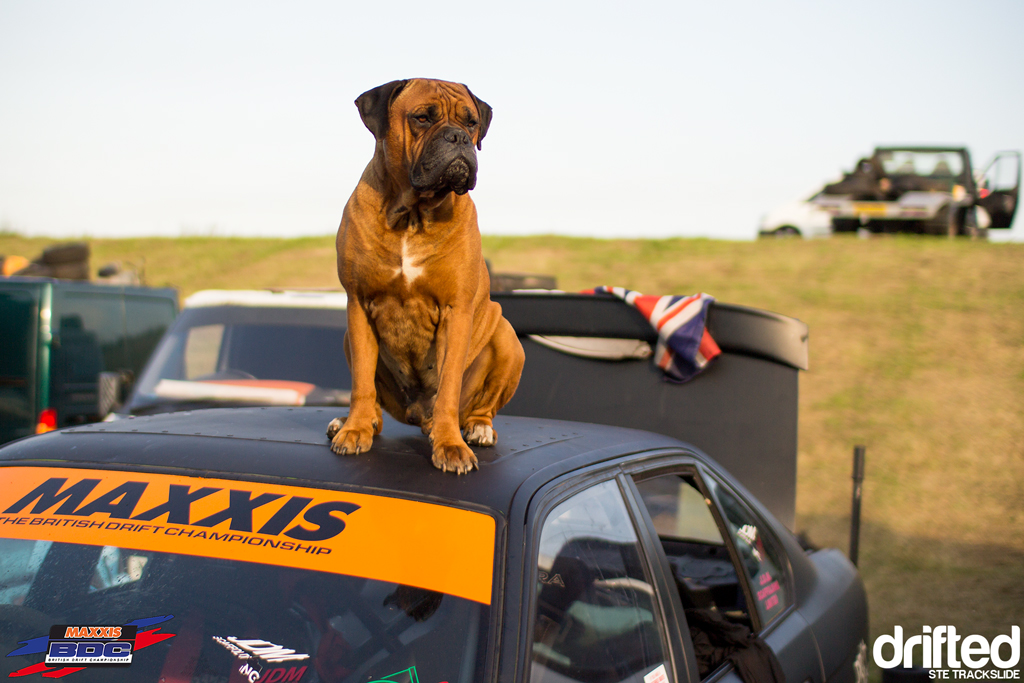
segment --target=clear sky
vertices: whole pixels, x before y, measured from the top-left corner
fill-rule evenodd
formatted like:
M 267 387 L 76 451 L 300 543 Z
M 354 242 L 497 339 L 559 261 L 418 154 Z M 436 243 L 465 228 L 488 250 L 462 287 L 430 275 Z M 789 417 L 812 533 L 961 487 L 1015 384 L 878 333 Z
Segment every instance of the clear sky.
M 292 236 L 334 233 L 347 198 L 373 150 L 373 138 L 360 121 L 352 101 L 362 92 L 392 79 L 422 76 L 464 82 L 495 111 L 483 148 L 475 198 L 484 234 L 553 233 L 596 236 L 753 238 L 763 212 L 811 193 L 881 143 L 955 143 L 968 145 L 977 165 L 1001 149 L 1024 149 L 1024 1 L 904 2 L 572 2 L 521 0 L 513 3 L 345 2 L 283 2 L 0 0 L 0 229 L 47 236 L 235 235 Z M 1018 215 L 1011 237 L 1024 240 L 1024 217 Z

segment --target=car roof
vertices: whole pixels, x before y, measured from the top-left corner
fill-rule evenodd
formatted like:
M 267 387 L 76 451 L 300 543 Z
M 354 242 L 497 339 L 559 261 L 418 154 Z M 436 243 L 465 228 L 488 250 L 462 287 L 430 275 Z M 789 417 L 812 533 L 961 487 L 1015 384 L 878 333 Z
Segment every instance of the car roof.
M 117 295 L 124 294 L 135 296 L 149 296 L 167 299 L 171 299 L 177 304 L 178 293 L 176 289 L 169 287 L 151 287 L 139 285 L 109 284 L 111 283 L 61 279 L 49 277 L 25 276 L 0 277 L 0 287 L 7 285 L 13 285 L 23 287 L 27 285 L 37 287 L 50 286 L 60 290 Z
M 222 306 L 314 308 L 324 308 L 345 309 L 347 305 L 347 296 L 343 291 L 267 289 L 269 290 L 201 290 L 189 296 L 184 303 L 184 308 L 192 308 Z
M 278 483 L 356 487 L 406 497 L 438 499 L 464 506 L 485 506 L 506 515 L 514 495 L 528 480 L 535 489 L 563 473 L 628 454 L 661 449 L 690 449 L 671 437 L 617 427 L 543 419 L 498 416 L 494 422 L 499 441 L 494 447 L 474 448 L 479 460 L 479 470 L 461 476 L 442 472 L 432 466 L 430 441 L 418 429 L 385 417 L 385 426 L 368 453 L 342 457 L 331 452 L 325 432 L 328 423 L 343 411 L 330 408 L 263 407 L 214 409 L 156 415 L 78 426 L 13 442 L 0 449 L 0 466 L 16 465 L 75 466 L 130 470 L 136 468 L 197 476 L 274 480 Z
M 906 146 L 880 146 L 875 148 L 875 153 L 886 151 L 932 152 L 966 153 L 966 147 L 962 146 L 921 146 L 910 145 Z

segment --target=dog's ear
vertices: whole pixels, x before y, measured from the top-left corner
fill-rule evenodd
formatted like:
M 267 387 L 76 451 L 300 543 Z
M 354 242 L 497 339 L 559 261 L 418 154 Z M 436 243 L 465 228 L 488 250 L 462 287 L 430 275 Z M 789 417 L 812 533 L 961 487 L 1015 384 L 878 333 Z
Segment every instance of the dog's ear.
M 390 105 L 408 82 L 408 80 L 396 80 L 377 87 L 361 94 L 355 101 L 363 122 L 377 140 L 381 140 L 386 134 L 388 126 L 388 116 Z
M 492 108 L 485 102 L 476 97 L 469 88 L 463 85 L 473 100 L 477 108 L 479 115 L 479 135 L 477 143 L 477 150 L 482 149 L 481 143 L 488 129 L 492 116 Z

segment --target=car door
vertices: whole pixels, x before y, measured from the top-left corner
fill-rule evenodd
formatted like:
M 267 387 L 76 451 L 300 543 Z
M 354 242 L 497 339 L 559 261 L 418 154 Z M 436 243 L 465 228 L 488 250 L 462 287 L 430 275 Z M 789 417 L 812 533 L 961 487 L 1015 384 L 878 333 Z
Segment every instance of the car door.
M 786 554 L 768 524 L 716 473 L 691 460 L 677 457 L 629 469 L 625 484 L 637 509 L 636 515 L 643 519 L 650 547 L 648 552 L 663 564 L 683 616 L 680 632 L 691 641 L 699 681 L 742 681 L 731 659 L 723 638 L 750 630 L 772 649 L 787 681 L 822 683 L 824 677 L 817 645 L 808 623 L 796 608 L 792 574 Z M 771 667 L 771 663 L 757 653 L 745 657 L 754 667 Z M 762 676 L 771 672 L 762 668 Z
M 40 392 L 40 369 L 38 359 L 44 355 L 45 343 L 41 344 L 39 325 L 42 288 L 38 286 L 18 283 L 5 283 L 0 294 L 0 380 L 0 444 L 36 433 L 39 408 L 45 408 L 45 392 Z
M 57 411 L 57 426 L 61 427 L 99 420 L 98 385 L 99 374 L 104 371 L 116 371 L 125 368 L 124 329 L 124 316 L 121 296 L 117 290 L 82 286 L 55 287 L 53 293 L 51 315 L 52 340 L 50 402 Z
M 561 483 L 538 497 L 526 546 L 524 586 L 524 637 L 516 660 L 521 662 L 519 680 L 528 683 L 687 683 L 694 681 L 672 616 L 665 613 L 664 581 L 641 544 L 634 507 L 626 503 L 623 487 L 628 485 L 615 469 Z
M 979 194 L 978 202 L 988 213 L 991 219 L 991 228 L 1003 229 L 1011 227 L 1019 199 L 1019 191 L 1021 175 L 1021 153 L 1015 151 L 999 152 L 989 163 L 981 174 L 978 186 Z

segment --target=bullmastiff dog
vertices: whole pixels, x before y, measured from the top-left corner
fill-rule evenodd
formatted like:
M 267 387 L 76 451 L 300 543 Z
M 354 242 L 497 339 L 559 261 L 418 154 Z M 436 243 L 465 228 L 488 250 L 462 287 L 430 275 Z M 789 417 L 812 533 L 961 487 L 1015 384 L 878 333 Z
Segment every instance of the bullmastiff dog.
M 420 426 L 431 442 L 433 464 L 445 472 L 466 473 L 477 466 L 477 458 L 467 444 L 490 446 L 497 440 L 491 419 L 514 395 L 524 363 L 524 352 L 511 325 L 503 318 L 500 305 L 491 300 L 489 275 L 483 258 L 475 205 L 467 193 L 476 185 L 477 151 L 491 121 L 491 108 L 462 84 L 414 78 L 391 82 L 361 94 L 355 103 L 365 126 L 375 135 L 375 152 L 345 207 L 336 241 L 338 276 L 349 297 L 344 351 L 353 375 L 349 416 L 333 420 L 326 430 L 335 454 L 365 453 L 382 427 L 382 408 L 399 421 Z

